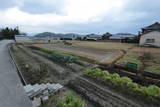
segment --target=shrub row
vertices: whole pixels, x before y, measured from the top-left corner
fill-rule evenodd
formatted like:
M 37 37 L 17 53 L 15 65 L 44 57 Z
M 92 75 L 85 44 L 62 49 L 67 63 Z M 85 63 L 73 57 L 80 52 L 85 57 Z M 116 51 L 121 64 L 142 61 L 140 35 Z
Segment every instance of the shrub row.
M 106 83 L 111 84 L 111 86 L 115 87 L 119 89 L 123 90 L 123 91 L 133 95 L 138 95 L 143 96 L 147 100 L 152 101 L 156 101 L 160 100 L 160 88 L 154 85 L 149 86 L 149 87 L 139 85 L 139 84 L 133 82 L 130 78 L 126 77 L 120 77 L 117 73 L 111 74 L 107 71 L 103 71 L 99 69 L 89 69 L 85 71 L 84 70 L 84 75 L 88 76 L 94 79 L 102 81 Z
M 64 45 L 72 45 L 72 43 L 65 41 L 63 41 Z
M 84 103 L 81 99 L 74 95 L 74 94 L 71 93 L 66 95 L 64 100 L 60 101 L 58 101 L 58 104 L 57 102 L 56 107 L 84 107 Z
M 39 50 L 46 53 L 50 54 L 52 59 L 58 62 L 66 63 L 70 63 L 76 61 L 77 58 L 71 55 L 65 54 L 60 53 L 46 48 L 42 48 L 33 46 L 30 48 L 34 49 Z

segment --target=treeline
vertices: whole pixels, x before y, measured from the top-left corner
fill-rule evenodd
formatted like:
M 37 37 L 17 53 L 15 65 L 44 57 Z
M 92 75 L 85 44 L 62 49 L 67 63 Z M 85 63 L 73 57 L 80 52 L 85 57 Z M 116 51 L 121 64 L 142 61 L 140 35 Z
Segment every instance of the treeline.
M 17 28 L 19 27 L 14 28 L 10 28 L 6 27 L 6 28 L 1 29 L 0 34 L 0 39 L 15 39 L 15 35 L 19 35 L 20 33 L 19 29 Z

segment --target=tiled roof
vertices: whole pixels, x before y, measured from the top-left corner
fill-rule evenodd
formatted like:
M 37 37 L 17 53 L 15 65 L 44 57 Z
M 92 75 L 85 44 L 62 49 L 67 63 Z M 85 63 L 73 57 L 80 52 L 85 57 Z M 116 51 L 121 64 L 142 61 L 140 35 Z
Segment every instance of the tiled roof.
M 141 29 L 148 30 L 160 30 L 160 23 L 159 22 L 155 22 L 155 23 L 151 25 L 144 28 Z

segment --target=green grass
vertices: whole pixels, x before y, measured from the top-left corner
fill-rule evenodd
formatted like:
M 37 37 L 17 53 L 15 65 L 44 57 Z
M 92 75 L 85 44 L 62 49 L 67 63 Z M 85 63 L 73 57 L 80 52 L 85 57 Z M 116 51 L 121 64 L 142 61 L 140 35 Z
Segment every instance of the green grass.
M 153 65 L 150 66 L 146 67 L 145 66 L 145 71 L 151 72 L 157 74 L 159 74 L 160 76 L 160 65 L 159 64 L 155 65 L 157 64 Z
M 146 60 L 146 61 L 144 60 L 145 65 L 143 65 L 140 59 L 140 56 L 143 56 L 143 53 L 138 53 L 129 51 L 128 53 L 127 51 L 127 55 L 126 53 L 123 58 L 122 58 L 118 61 L 116 62 L 119 64 L 124 66 L 129 62 L 135 63 L 138 64 L 138 69 L 141 70 L 145 70 L 145 71 L 157 74 L 160 74 L 160 60 L 159 62 L 160 58 L 159 54 L 157 54 L 151 53 L 152 57 L 150 60 Z
M 119 60 L 118 63 L 124 65 L 125 65 L 129 62 L 136 63 L 138 65 L 138 69 L 140 69 L 141 68 L 143 64 L 142 63 L 139 59 L 139 55 L 138 57 L 137 53 L 132 52 L 128 52 L 125 56 L 124 54 L 124 57 Z
M 62 100 L 58 101 L 55 107 L 84 107 L 84 102 L 74 94 L 72 93 L 70 93 L 66 95 L 64 99 L 65 100 Z

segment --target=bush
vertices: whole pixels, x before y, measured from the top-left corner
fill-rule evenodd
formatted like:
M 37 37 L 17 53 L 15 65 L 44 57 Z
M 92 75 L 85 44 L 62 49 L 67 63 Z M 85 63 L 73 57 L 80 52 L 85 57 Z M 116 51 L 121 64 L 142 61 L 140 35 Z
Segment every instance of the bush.
M 72 45 L 72 43 L 71 42 L 63 41 L 64 45 Z
M 152 85 L 148 87 L 144 86 L 144 87 L 141 86 L 136 83 L 133 82 L 130 78 L 126 77 L 120 77 L 117 73 L 111 74 L 107 71 L 103 71 L 99 69 L 89 69 L 85 71 L 84 70 L 84 75 L 85 75 L 97 80 L 102 80 L 107 83 L 112 83 L 111 87 L 112 86 L 113 86 L 123 90 L 125 92 L 136 95 L 141 95 L 146 96 L 144 97 L 148 99 L 146 100 L 160 100 L 160 88 L 154 85 Z M 100 78 L 102 79 L 99 79 Z
M 64 100 L 60 101 L 56 104 L 56 107 L 84 107 L 84 102 L 79 99 L 78 97 L 71 93 L 66 95 Z

